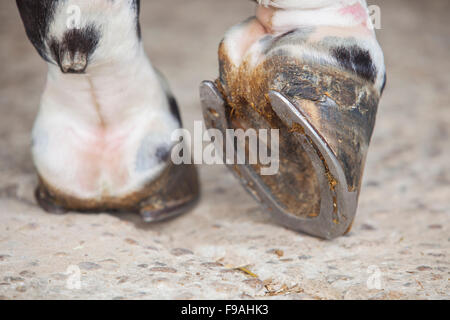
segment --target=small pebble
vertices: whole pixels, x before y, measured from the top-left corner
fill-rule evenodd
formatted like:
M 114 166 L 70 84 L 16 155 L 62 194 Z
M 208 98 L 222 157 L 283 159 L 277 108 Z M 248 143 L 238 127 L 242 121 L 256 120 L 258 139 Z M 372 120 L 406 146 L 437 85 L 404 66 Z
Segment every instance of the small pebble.
M 177 273 L 177 270 L 173 268 L 167 267 L 154 267 L 150 269 L 150 271 L 155 272 L 172 273 Z
M 27 288 L 24 286 L 20 286 L 16 288 L 16 291 L 23 293 L 27 291 Z
M 9 283 L 18 282 L 23 282 L 24 280 L 24 279 L 20 277 L 8 276 L 6 277 L 5 277 L 2 279 L 6 282 L 11 282 Z
M 242 282 L 254 289 L 259 290 L 263 288 L 264 286 L 263 282 L 259 279 L 247 279 Z
M 272 249 L 266 252 L 269 253 L 274 254 L 281 258 L 282 257 L 284 256 L 284 251 L 279 249 Z
M 122 284 L 127 282 L 129 279 L 129 277 L 127 276 L 122 276 L 117 278 L 118 280 L 118 284 Z
M 0 255 L 0 261 L 5 261 L 6 259 L 12 257 L 9 255 L 2 255 L 4 254 Z
M 171 254 L 175 256 L 192 255 L 193 253 L 192 251 L 187 249 L 181 248 L 176 248 L 172 250 L 171 249 Z
M 21 272 L 20 271 L 19 275 L 26 278 L 30 278 L 35 276 L 36 274 L 36 273 L 31 271 L 25 270 Z
M 223 264 L 216 262 L 205 262 L 207 263 L 202 263 L 201 265 L 207 268 L 212 268 L 223 267 Z
M 361 226 L 361 230 L 372 231 L 376 230 L 377 229 L 373 226 L 369 224 L 362 224 Z
M 432 270 L 432 268 L 428 266 L 420 266 L 416 268 L 418 271 L 425 271 Z
M 130 238 L 126 238 L 128 239 L 125 239 L 125 242 L 131 245 L 136 245 L 139 243 L 135 240 Z
M 101 269 L 101 266 L 95 263 L 91 262 L 83 262 L 77 265 L 83 270 L 96 270 Z

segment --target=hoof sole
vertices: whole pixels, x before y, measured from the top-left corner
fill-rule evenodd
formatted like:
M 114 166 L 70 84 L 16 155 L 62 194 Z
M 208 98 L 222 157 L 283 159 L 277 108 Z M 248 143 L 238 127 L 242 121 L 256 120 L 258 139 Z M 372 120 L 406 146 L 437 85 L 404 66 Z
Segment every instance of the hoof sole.
M 326 239 L 330 239 L 343 235 L 348 231 L 356 213 L 357 199 L 357 192 L 350 192 L 348 187 L 343 169 L 336 157 L 318 132 L 292 103 L 281 93 L 271 90 L 268 95 L 273 113 L 270 122 L 249 107 L 241 110 L 239 116 L 232 116 L 226 103 L 219 90 L 213 82 L 205 81 L 200 88 L 204 116 L 207 127 L 221 130 L 226 137 L 228 129 L 232 129 L 237 126 L 244 129 L 280 129 L 279 155 L 280 172 L 274 176 L 266 177 L 259 174 L 255 166 L 249 164 L 228 166 L 246 189 L 257 201 L 261 203 L 277 222 L 288 228 Z

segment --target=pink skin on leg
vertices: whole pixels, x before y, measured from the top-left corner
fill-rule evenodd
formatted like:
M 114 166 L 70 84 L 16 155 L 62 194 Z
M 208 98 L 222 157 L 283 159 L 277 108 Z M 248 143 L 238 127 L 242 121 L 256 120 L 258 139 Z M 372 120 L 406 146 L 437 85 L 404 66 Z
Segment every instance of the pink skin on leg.
M 236 45 L 229 48 L 229 50 L 237 50 L 235 53 L 243 59 L 248 51 L 249 53 L 250 48 L 265 36 L 270 35 L 275 36 L 299 28 L 299 26 L 291 25 L 273 25 L 273 20 L 280 12 L 287 17 L 290 11 L 277 8 L 258 5 L 256 11 L 256 18 L 244 26 L 239 33 L 239 36 L 233 37 Z M 351 16 L 353 22 L 357 19 L 357 23 L 352 23 L 348 26 L 336 26 L 320 25 L 316 27 L 314 31 L 309 37 L 309 42 L 318 42 L 327 37 L 349 38 L 352 37 L 363 39 L 373 37 L 373 31 L 367 27 L 367 21 L 368 17 L 366 9 L 359 3 L 345 7 L 336 11 L 336 16 Z M 295 10 L 291 13 L 293 17 L 300 12 Z M 313 11 L 311 14 L 314 15 Z
M 360 3 L 356 3 L 356 4 L 349 6 L 343 8 L 339 10 L 339 13 L 343 15 L 351 15 L 355 20 L 360 21 L 361 25 L 367 26 L 368 15 L 366 10 Z
M 98 184 L 101 180 L 101 176 L 106 174 L 109 178 L 112 185 L 117 186 L 124 185 L 129 177 L 128 171 L 122 156 L 124 152 L 123 148 L 127 137 L 124 135 L 112 138 L 108 137 L 108 133 L 103 128 L 96 128 L 89 138 L 77 136 L 74 130 L 69 130 L 72 136 L 77 143 L 74 144 L 74 154 L 77 158 L 72 160 L 78 164 L 76 172 L 78 186 L 88 192 L 94 192 L 103 187 Z
M 267 34 L 267 32 L 264 26 L 256 20 L 253 20 L 246 28 L 242 36 L 238 40 L 238 46 L 240 49 L 240 55 L 243 56 L 250 49 L 252 45 L 260 39 Z
M 259 5 L 257 8 L 256 12 L 256 16 L 261 25 L 265 28 L 266 33 L 271 33 L 272 31 L 272 18 L 274 14 L 276 11 L 276 9 L 272 7 L 266 7 Z

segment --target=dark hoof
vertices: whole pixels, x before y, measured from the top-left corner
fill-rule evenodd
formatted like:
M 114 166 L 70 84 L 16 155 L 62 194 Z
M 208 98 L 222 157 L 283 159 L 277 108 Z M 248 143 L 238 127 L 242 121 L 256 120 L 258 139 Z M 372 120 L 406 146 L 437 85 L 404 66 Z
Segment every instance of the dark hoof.
M 251 195 L 266 208 L 276 221 L 289 228 L 326 239 L 331 239 L 345 234 L 349 231 L 356 213 L 362 170 L 352 170 L 363 167 L 367 145 L 356 148 L 344 139 L 356 136 L 367 127 L 367 131 L 371 132 L 372 127 L 356 116 L 352 118 L 353 114 L 348 115 L 343 111 L 335 109 L 337 122 L 319 113 L 320 132 L 301 111 L 301 103 L 294 104 L 282 93 L 275 91 L 269 91 L 267 96 L 271 114 L 267 117 L 248 105 L 243 107 L 235 114 L 214 83 L 208 81 L 203 83 L 200 90 L 204 116 L 207 127 L 221 130 L 226 137 L 226 129 L 240 128 L 247 129 L 279 129 L 280 140 L 279 145 L 279 172 L 272 176 L 260 176 L 259 165 L 229 165 L 229 167 Z M 333 145 L 335 136 L 342 137 L 337 146 Z M 325 112 L 332 107 L 328 105 L 323 108 Z
M 89 214 L 90 213 L 104 213 L 133 212 L 141 215 L 145 222 L 151 222 L 165 220 L 179 215 L 191 209 L 198 200 L 200 192 L 197 171 L 195 165 L 175 165 L 170 162 L 165 170 L 160 177 L 153 181 L 142 190 L 131 196 L 123 198 L 114 198 L 99 200 L 88 201 L 71 197 L 68 195 L 60 194 L 53 196 L 49 189 L 41 182 L 35 192 L 35 196 L 38 203 L 46 212 L 57 214 L 63 214 L 70 211 Z
M 65 214 L 69 211 L 65 209 L 65 208 L 57 204 L 56 202 L 49 194 L 42 185 L 41 185 L 36 188 L 35 193 L 35 197 L 38 204 L 43 210 L 49 213 L 54 214 L 60 215 Z
M 154 222 L 158 222 L 171 219 L 181 215 L 187 212 L 193 208 L 198 201 L 198 197 L 188 202 L 181 201 L 181 203 L 167 203 L 164 208 L 159 209 L 147 208 L 143 207 L 140 213 L 144 221 L 150 223 Z
M 173 218 L 187 212 L 194 207 L 198 200 L 200 192 L 197 171 L 195 165 L 171 165 L 166 173 L 156 182 L 155 187 L 159 189 L 152 192 L 152 196 L 141 203 L 140 208 L 140 214 L 145 222 L 157 222 Z

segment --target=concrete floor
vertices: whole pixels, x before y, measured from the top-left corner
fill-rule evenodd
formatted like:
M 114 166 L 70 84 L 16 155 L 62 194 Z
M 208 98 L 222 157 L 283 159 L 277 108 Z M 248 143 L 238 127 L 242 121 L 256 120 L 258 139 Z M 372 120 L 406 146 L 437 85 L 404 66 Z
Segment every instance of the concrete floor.
M 385 52 L 389 78 L 368 160 L 358 214 L 351 234 L 337 240 L 325 241 L 287 230 L 273 223 L 223 166 L 201 167 L 203 200 L 189 215 L 164 223 L 146 226 L 134 215 L 90 215 L 72 214 L 57 216 L 46 214 L 36 206 L 32 193 L 36 180 L 29 150 L 30 132 L 46 76 L 46 67 L 27 40 L 13 1 L 0 1 L 0 299 L 52 298 L 73 299 L 170 299 L 225 298 L 332 299 L 348 298 L 365 299 L 448 299 L 450 271 L 450 114 L 450 58 L 450 26 L 448 22 L 449 0 L 376 1 L 382 8 L 382 28 L 377 34 Z M 200 81 L 217 77 L 217 45 L 226 29 L 252 14 L 253 3 L 241 0 L 166 0 L 143 2 L 142 22 L 145 44 L 154 64 L 166 74 L 181 105 L 184 121 L 190 129 L 194 120 L 201 119 L 198 91 Z

